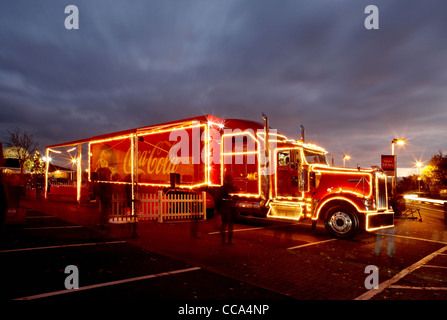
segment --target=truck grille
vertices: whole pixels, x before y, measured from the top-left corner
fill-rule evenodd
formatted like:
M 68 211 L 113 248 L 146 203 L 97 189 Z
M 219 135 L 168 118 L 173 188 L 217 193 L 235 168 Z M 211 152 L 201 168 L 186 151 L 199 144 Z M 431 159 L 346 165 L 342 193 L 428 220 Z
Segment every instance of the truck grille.
M 387 209 L 388 208 L 387 189 L 387 178 L 385 174 L 382 174 L 378 172 L 377 171 L 375 175 L 376 187 L 376 199 L 377 210 Z

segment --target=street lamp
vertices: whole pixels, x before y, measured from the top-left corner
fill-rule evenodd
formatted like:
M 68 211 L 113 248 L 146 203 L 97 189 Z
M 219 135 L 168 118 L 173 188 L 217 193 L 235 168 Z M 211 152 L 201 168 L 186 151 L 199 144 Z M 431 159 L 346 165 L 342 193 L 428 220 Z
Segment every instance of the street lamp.
M 418 193 L 420 193 L 420 183 L 421 179 L 420 174 L 420 169 L 422 166 L 422 162 L 418 161 L 416 163 L 417 170 L 417 174 L 418 178 L 417 177 L 418 183 Z
M 343 167 L 345 167 L 345 160 L 348 159 L 348 161 L 351 157 L 348 155 L 343 155 Z
M 392 178 L 392 194 L 395 195 L 396 188 L 397 172 L 397 160 L 395 157 L 395 163 L 394 174 Z M 394 145 L 396 144 L 399 145 L 403 145 L 407 142 L 406 141 L 405 139 L 393 139 L 391 142 L 391 152 L 394 157 L 395 154 L 394 149 Z
M 394 144 L 400 145 L 404 145 L 406 142 L 406 140 L 404 139 L 393 139 L 391 143 L 391 147 L 392 155 L 394 155 Z

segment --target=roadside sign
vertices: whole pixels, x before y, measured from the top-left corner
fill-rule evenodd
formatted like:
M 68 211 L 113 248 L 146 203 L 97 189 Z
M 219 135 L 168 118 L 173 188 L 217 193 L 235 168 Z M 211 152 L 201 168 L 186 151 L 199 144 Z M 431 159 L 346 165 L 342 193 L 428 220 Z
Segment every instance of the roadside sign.
M 381 166 L 384 171 L 386 171 L 387 175 L 394 175 L 395 170 L 396 166 L 396 156 L 394 155 L 382 155 L 381 158 Z

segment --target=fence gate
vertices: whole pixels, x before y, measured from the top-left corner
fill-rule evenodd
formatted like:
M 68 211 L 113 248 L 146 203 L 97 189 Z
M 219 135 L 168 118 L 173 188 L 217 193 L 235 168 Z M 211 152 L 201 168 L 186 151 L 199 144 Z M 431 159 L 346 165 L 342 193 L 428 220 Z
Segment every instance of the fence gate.
M 136 208 L 138 213 L 136 216 L 131 214 L 131 202 L 126 198 L 126 194 L 112 194 L 112 215 L 109 216 L 109 222 L 116 223 L 121 223 L 134 222 L 137 220 L 157 220 L 160 222 L 167 220 L 187 220 L 206 219 L 206 191 L 199 194 L 171 194 L 165 195 L 161 190 L 156 194 L 139 194 Z

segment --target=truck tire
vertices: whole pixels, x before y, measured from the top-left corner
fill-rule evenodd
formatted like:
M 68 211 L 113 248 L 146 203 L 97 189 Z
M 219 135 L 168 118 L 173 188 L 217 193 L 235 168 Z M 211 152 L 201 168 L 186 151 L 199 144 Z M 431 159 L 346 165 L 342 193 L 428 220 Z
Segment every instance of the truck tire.
M 355 211 L 350 207 L 346 205 L 339 205 L 332 207 L 327 210 L 324 219 L 324 224 L 326 229 L 329 234 L 337 238 L 342 239 L 348 239 L 354 237 L 358 231 L 359 227 L 359 220 L 357 215 Z

